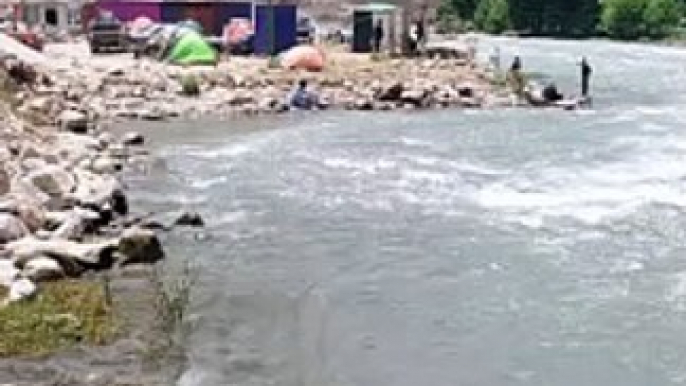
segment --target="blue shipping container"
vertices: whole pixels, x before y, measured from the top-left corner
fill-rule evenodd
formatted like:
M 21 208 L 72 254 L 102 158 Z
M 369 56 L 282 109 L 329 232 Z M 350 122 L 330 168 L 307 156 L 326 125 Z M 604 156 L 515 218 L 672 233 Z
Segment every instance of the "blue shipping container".
M 255 31 L 254 50 L 256 54 L 269 55 L 273 55 L 289 49 L 296 45 L 297 41 L 297 17 L 296 6 L 292 5 L 261 5 L 256 7 L 255 13 Z

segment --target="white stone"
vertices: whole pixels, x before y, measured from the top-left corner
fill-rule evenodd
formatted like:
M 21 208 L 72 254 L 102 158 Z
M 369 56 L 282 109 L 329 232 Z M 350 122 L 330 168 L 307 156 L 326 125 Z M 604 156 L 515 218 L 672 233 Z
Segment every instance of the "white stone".
M 21 238 L 27 235 L 29 232 L 27 228 L 23 222 L 18 218 L 11 214 L 5 213 L 0 213 L 0 244 L 10 242 Z
M 21 271 L 16 268 L 14 261 L 5 259 L 0 259 L 0 286 L 9 288 L 12 282 L 19 278 Z
M 24 267 L 23 273 L 25 277 L 37 282 L 42 281 L 59 279 L 65 276 L 63 269 L 57 261 L 47 257 L 38 257 L 28 261 Z
M 9 290 L 9 295 L 7 301 L 10 303 L 19 301 L 30 298 L 36 293 L 37 289 L 36 285 L 30 280 L 26 278 L 19 278 L 11 283 Z

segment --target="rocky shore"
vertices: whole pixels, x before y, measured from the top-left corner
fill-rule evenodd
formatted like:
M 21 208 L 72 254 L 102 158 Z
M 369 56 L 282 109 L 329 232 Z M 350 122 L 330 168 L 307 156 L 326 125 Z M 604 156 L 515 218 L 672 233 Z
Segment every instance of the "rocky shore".
M 42 87 L 56 87 L 58 74 L 35 70 L 15 60 L 6 60 L 0 68 L 0 210 L 0 336 L 0 383 L 18 385 L 117 385 L 163 385 L 168 383 L 147 375 L 141 368 L 141 357 L 148 348 L 147 344 L 160 337 L 151 331 L 157 323 L 159 293 L 151 279 L 155 264 L 166 256 L 156 231 L 178 225 L 199 226 L 203 221 L 194 213 L 180 213 L 167 225 L 149 217 L 132 214 L 127 201 L 124 184 L 119 175 L 126 168 L 145 159 L 144 138 L 135 132 L 115 137 L 99 126 L 101 115 L 73 100 L 73 96 L 42 92 Z M 38 315 L 27 315 L 35 304 L 49 304 L 49 291 L 61 282 L 78 289 L 73 283 L 83 282 L 85 292 L 102 288 L 104 307 L 94 309 L 98 314 L 85 317 L 95 319 L 110 317 L 99 313 L 117 313 L 117 324 L 130 325 L 123 331 L 119 331 L 100 348 L 90 347 L 85 328 L 88 321 L 67 309 L 54 314 L 44 310 Z M 62 342 L 39 342 L 40 347 L 21 347 L 22 342 L 32 342 L 24 334 L 32 329 L 51 338 L 63 329 L 69 333 Z M 68 349 L 46 359 L 30 359 L 34 353 L 45 354 L 43 343 L 47 348 Z M 37 325 L 31 328 L 21 317 Z M 30 357 L 16 359 L 14 353 Z M 75 296 L 90 295 L 74 292 Z M 139 311 L 126 316 L 133 309 Z
M 299 79 L 308 79 L 327 109 L 375 110 L 491 107 L 511 104 L 510 100 L 500 87 L 494 85 L 492 74 L 475 66 L 469 65 L 465 59 L 457 57 L 404 59 L 381 58 L 332 52 L 329 56 L 328 68 L 318 74 L 271 67 L 268 59 L 234 57 L 223 61 L 216 67 L 181 68 L 146 59 L 136 60 L 129 57 L 95 63 L 88 58 L 72 58 L 68 67 L 50 71 L 50 81 L 35 87 L 29 93 L 16 96 L 24 103 L 18 109 L 23 114 L 40 114 L 54 117 L 55 121 L 46 123 L 67 125 L 71 129 L 88 130 L 87 124 L 105 119 L 127 119 L 160 120 L 179 117 L 188 118 L 211 115 L 220 118 L 228 118 L 238 115 L 279 114 L 289 110 L 285 101 Z

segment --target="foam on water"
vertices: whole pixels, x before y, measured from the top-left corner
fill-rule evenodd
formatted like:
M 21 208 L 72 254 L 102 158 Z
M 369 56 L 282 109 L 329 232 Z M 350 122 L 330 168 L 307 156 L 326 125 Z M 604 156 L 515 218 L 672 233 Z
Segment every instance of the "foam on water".
M 681 50 L 606 43 L 498 39 L 506 57 L 519 50 L 531 72 L 551 71 L 565 91 L 578 86 L 576 58 L 587 54 L 597 70 L 593 77 L 594 110 L 586 114 L 547 110 L 451 111 L 417 115 L 338 113 L 286 118 L 274 124 L 274 130 L 195 142 L 185 147 L 171 146 L 167 153 L 180 195 L 163 199 L 187 199 L 201 193 L 204 201 L 197 204 L 212 226 L 213 242 L 195 246 L 182 239 L 179 244 L 207 266 L 199 291 L 204 322 L 191 338 L 191 362 L 181 386 L 236 384 L 299 386 L 304 384 L 409 386 L 424 383 L 436 386 L 469 385 L 597 385 L 610 386 L 681 385 L 686 373 L 686 273 L 684 231 L 686 224 L 686 117 L 680 104 L 686 72 L 679 68 L 686 57 Z M 315 282 L 317 299 L 306 311 L 292 299 L 310 291 Z

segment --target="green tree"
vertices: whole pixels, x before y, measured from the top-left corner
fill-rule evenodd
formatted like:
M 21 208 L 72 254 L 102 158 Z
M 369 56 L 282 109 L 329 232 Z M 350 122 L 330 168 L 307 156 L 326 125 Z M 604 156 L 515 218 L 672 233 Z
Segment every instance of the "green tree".
M 458 17 L 464 21 L 468 21 L 473 20 L 474 14 L 480 0 L 442 0 L 438 10 L 439 17 L 447 16 L 450 15 Z
M 636 39 L 643 35 L 645 30 L 644 21 L 644 17 L 647 7 L 647 0 L 604 0 L 601 18 L 601 23 L 602 27 L 610 37 L 627 40 Z
M 482 0 L 479 4 L 475 12 L 474 21 L 478 28 L 486 32 L 494 34 L 500 34 L 510 28 L 509 7 L 507 0 Z
M 649 0 L 644 10 L 643 19 L 646 34 L 651 37 L 656 38 L 662 38 L 668 35 L 679 24 L 682 13 L 681 5 L 675 0 Z

